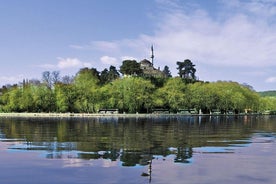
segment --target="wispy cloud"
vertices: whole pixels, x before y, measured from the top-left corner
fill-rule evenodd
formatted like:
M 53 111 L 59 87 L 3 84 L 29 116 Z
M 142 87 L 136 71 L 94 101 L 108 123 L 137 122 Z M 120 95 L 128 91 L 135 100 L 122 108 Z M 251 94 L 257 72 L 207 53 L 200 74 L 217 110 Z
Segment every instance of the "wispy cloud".
M 39 67 L 47 69 L 58 69 L 62 70 L 65 69 L 76 68 L 78 69 L 84 67 L 92 67 L 92 63 L 88 62 L 85 62 L 81 61 L 77 58 L 66 58 L 58 57 L 57 60 L 58 60 L 56 64 L 44 64 L 39 66 Z
M 224 1 L 224 7 L 220 11 L 221 18 L 215 18 L 208 12 L 199 6 L 193 5 L 193 12 L 186 7 L 186 4 L 180 4 L 180 1 L 174 1 L 158 0 L 161 6 L 168 5 L 162 14 L 155 18 L 155 25 L 156 29 L 153 35 L 140 34 L 136 39 L 129 40 L 103 41 L 94 41 L 87 45 L 70 46 L 77 49 L 96 49 L 105 52 L 111 52 L 118 57 L 128 54 L 121 51 L 123 50 L 137 55 L 132 56 L 134 57 L 148 56 L 149 45 L 153 43 L 157 49 L 156 54 L 162 63 L 167 63 L 189 58 L 201 63 L 219 66 L 251 66 L 255 67 L 276 65 L 276 57 L 275 53 L 276 47 L 276 26 L 272 26 L 269 18 L 276 14 L 276 5 L 271 1 Z M 225 9 L 229 13 L 222 13 Z M 252 15 L 257 15 L 253 18 L 252 19 Z
M 24 76 L 22 75 L 19 75 L 15 76 L 0 76 L 0 83 L 3 84 L 16 84 L 24 79 Z
M 276 83 L 276 77 L 270 77 L 266 79 L 265 82 L 268 83 Z
M 273 76 L 273 72 L 261 73 L 269 68 L 276 68 L 276 21 L 275 17 L 276 13 L 276 0 L 250 0 L 246 1 L 238 0 L 223 0 L 213 4 L 218 7 L 208 7 L 206 4 L 202 5 L 192 1 L 166 0 L 155 0 L 159 7 L 156 11 L 156 14 L 151 14 L 154 29 L 151 34 L 146 34 L 142 33 L 135 38 L 112 41 L 94 41 L 86 45 L 74 47 L 80 49 L 94 49 L 103 52 L 102 55 L 111 55 L 116 58 L 123 58 L 123 56 L 129 56 L 140 59 L 149 58 L 150 54 L 150 46 L 154 43 L 156 65 L 162 66 L 167 65 L 171 68 L 172 73 L 176 74 L 176 61 L 182 61 L 185 59 L 190 59 L 197 65 L 199 70 L 204 71 L 199 74 L 206 80 L 239 80 L 248 81 L 256 83 L 254 76 L 258 76 L 259 83 L 270 82 L 274 81 L 274 78 L 267 78 L 264 76 Z M 232 75 L 236 72 L 237 75 Z M 217 11 L 210 11 L 211 9 Z M 236 69 L 240 71 L 233 71 Z
M 276 1 L 274 0 L 256 0 L 246 1 L 234 0 L 228 1 L 230 0 L 223 0 L 224 4 L 233 9 L 237 12 L 240 12 L 252 15 L 255 19 L 255 16 L 259 17 L 270 18 L 276 15 L 276 10 L 275 5 Z
M 81 50 L 96 50 L 105 52 L 108 51 L 118 51 L 120 47 L 119 46 L 117 42 L 115 41 L 92 41 L 92 42 L 88 44 L 80 45 L 74 44 L 70 45 L 71 48 Z
M 100 59 L 103 64 L 113 65 L 117 65 L 118 63 L 117 59 L 113 57 L 107 56 L 102 56 Z
M 59 56 L 58 61 L 59 59 L 57 66 L 57 67 L 61 69 L 72 68 L 88 67 L 91 67 L 92 65 L 91 63 L 87 62 L 83 62 L 81 61 L 77 58 L 60 58 Z
M 159 24 L 159 28 L 155 35 L 151 36 L 152 39 L 159 49 L 160 58 L 166 58 L 172 61 L 181 58 L 190 58 L 203 63 L 224 66 L 256 66 L 254 67 L 275 65 L 276 56 L 273 51 L 276 49 L 276 29 L 262 19 L 251 19 L 247 14 L 243 14 L 240 12 L 226 17 L 222 20 L 214 20 L 204 9 L 197 9 L 191 15 L 184 11 L 180 12 L 172 13 L 171 12 L 165 15 L 163 21 Z
M 130 56 L 122 56 L 121 59 L 122 61 L 127 60 L 134 60 L 138 61 L 138 59 L 134 57 Z

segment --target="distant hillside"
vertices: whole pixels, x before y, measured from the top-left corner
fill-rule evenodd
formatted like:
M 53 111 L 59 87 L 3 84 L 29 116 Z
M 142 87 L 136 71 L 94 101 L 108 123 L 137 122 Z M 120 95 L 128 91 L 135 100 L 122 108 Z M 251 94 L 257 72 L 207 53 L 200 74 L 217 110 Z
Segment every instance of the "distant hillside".
M 272 90 L 274 91 L 269 91 L 257 92 L 261 95 L 260 96 L 264 97 L 269 96 L 275 96 L 276 98 L 276 90 Z

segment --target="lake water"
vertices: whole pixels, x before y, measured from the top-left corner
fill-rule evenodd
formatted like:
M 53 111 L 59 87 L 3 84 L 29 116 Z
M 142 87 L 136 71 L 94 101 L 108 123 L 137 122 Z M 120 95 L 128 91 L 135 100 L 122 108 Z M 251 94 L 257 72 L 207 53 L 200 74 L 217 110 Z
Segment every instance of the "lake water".
M 261 184 L 276 184 L 276 116 L 156 116 L 149 118 L 125 118 L 121 117 L 81 118 L 0 118 L 0 183 L 19 184 L 28 183 L 45 184 L 43 183 L 71 184 L 142 184 L 146 183 L 159 184 L 183 184 L 220 184 L 224 183 Z

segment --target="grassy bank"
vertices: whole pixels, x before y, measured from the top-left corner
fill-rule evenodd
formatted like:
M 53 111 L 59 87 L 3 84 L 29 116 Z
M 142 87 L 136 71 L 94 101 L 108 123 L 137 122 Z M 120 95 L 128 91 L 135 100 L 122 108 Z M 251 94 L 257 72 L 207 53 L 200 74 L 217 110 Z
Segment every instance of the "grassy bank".
M 39 117 L 52 118 L 50 117 L 57 118 L 87 118 L 92 117 L 90 118 L 97 117 L 95 118 L 102 117 L 150 117 L 155 117 L 174 116 L 178 116 L 176 117 L 183 116 L 236 116 L 255 115 L 262 115 L 260 114 L 138 114 L 140 113 L 134 114 L 119 114 L 113 113 L 115 114 L 109 113 L 105 113 L 107 114 L 101 113 L 24 113 L 19 113 L 13 112 L 11 113 L 0 113 L 0 117 Z
M 161 116 L 161 113 L 160 115 L 156 114 L 110 114 L 92 113 L 0 113 L 0 117 L 58 117 L 62 118 L 77 117 L 148 117 L 157 116 Z M 167 115 L 169 115 L 168 113 Z M 164 117 L 164 114 L 163 115 Z

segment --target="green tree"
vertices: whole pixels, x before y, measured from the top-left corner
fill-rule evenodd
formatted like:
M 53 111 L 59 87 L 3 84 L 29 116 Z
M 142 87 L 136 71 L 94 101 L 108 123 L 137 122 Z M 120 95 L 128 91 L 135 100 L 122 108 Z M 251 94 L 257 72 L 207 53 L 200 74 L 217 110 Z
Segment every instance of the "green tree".
M 35 106 L 34 102 L 35 104 L 33 97 L 33 86 L 29 84 L 25 84 L 27 85 L 23 85 L 23 87 L 19 90 L 22 90 L 22 94 L 20 100 L 19 98 L 20 103 L 19 106 L 21 110 L 21 111 L 28 112 L 33 112 L 35 110 Z
M 106 68 L 101 72 L 100 77 L 100 81 L 102 85 L 113 81 L 114 80 L 118 79 L 120 76 L 120 75 L 115 66 L 110 66 L 109 70 L 106 69 Z
M 127 112 L 126 108 L 127 110 L 126 104 L 124 101 L 124 95 L 123 84 L 124 80 L 122 79 L 118 79 L 105 85 L 101 87 L 99 94 L 100 94 L 100 101 L 101 103 L 100 108 L 103 109 L 118 109 L 122 112 Z
M 98 94 L 99 87 L 98 85 L 100 80 L 99 79 L 99 74 L 96 70 L 92 68 L 92 69 L 85 68 L 80 70 L 76 76 L 74 83 L 75 84 L 77 97 L 75 104 L 75 108 L 80 112 L 87 112 L 85 113 L 93 112 L 97 112 L 99 108 L 99 92 Z
M 189 104 L 188 108 L 196 108 L 198 110 L 203 110 L 201 111 L 205 112 L 207 111 L 206 98 L 205 88 L 206 84 L 202 82 L 195 82 L 197 83 L 189 84 L 187 87 L 187 94 L 189 102 Z
M 245 106 L 245 108 L 250 110 L 253 111 L 257 111 L 259 108 L 260 98 L 259 94 L 258 94 L 250 88 L 246 87 L 242 85 L 240 85 L 240 86 L 242 93 L 246 100 L 245 103 L 246 108 Z
M 163 87 L 156 90 L 154 97 L 154 105 L 158 107 L 169 107 L 171 110 L 176 111 L 179 109 L 186 108 L 187 108 L 188 104 L 188 97 L 185 95 L 187 87 L 183 82 L 181 78 L 177 77 L 175 78 L 171 78 L 165 83 Z
M 59 85 L 55 85 L 55 91 L 56 103 L 56 107 L 58 112 L 75 112 L 75 104 L 77 97 L 76 92 L 76 88 L 71 84 L 57 84 Z
M 196 80 L 196 76 L 195 75 L 196 71 L 195 66 L 191 61 L 192 60 L 187 59 L 182 62 L 178 61 L 177 62 L 178 67 L 177 68 L 179 72 L 178 71 L 179 76 L 183 79 L 194 80 Z
M 145 111 L 151 107 L 152 103 L 152 99 L 151 95 L 153 92 L 154 88 L 153 84 L 149 81 L 139 77 L 129 77 L 121 79 L 115 81 L 110 84 L 107 88 L 110 93 L 109 97 L 108 98 L 108 102 L 119 108 L 121 111 L 132 113 Z
M 206 83 L 202 83 L 198 82 L 193 84 L 188 85 L 191 106 L 198 109 L 202 109 L 205 113 L 209 113 L 213 109 L 217 109 L 222 112 L 226 112 L 230 110 L 237 112 L 244 112 L 245 109 L 250 109 L 256 111 L 258 108 L 258 104 L 259 98 L 257 94 L 253 91 L 246 87 L 235 82 L 217 81 L 219 82 Z
M 166 65 L 163 70 L 163 74 L 164 73 L 166 77 L 172 77 L 171 73 L 168 66 Z
M 37 112 L 52 112 L 56 111 L 56 99 L 54 94 L 52 90 L 46 85 L 41 85 L 37 86 L 33 86 L 33 97 L 35 109 L 34 111 Z
M 66 75 L 62 77 L 62 79 L 61 83 L 66 84 L 72 84 L 74 80 L 74 77 L 72 76 Z
M 120 76 L 120 75 L 118 71 L 115 66 L 113 66 L 111 65 L 109 69 L 108 77 L 108 81 L 110 82 L 119 78 Z
M 19 107 L 21 96 L 22 98 L 22 91 L 19 87 L 15 86 L 6 91 L 1 97 L 2 105 L 2 111 L 7 112 L 21 112 L 20 105 Z
M 100 82 L 102 85 L 107 83 L 108 81 L 108 77 L 109 71 L 105 68 L 100 74 Z
M 124 60 L 121 66 L 120 67 L 120 72 L 125 75 L 138 75 L 142 74 L 142 69 L 140 68 L 140 64 L 136 62 L 138 61 L 135 60 Z
M 259 110 L 263 112 L 264 111 L 271 110 L 275 111 L 276 109 L 276 97 L 272 96 L 263 96 L 265 97 L 261 97 L 260 100 L 260 105 Z

